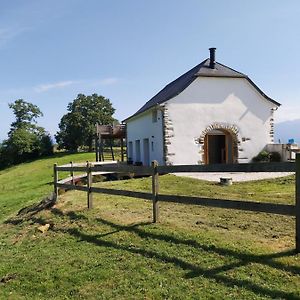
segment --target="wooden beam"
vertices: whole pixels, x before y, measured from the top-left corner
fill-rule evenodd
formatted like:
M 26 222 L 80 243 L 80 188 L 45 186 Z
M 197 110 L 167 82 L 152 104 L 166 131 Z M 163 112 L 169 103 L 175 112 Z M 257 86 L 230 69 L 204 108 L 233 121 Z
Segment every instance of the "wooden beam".
M 73 163 L 71 160 L 70 164 L 71 168 L 70 173 L 71 179 L 72 177 L 71 183 L 74 185 L 75 184 L 74 175 Z
M 158 166 L 158 173 L 167 173 L 190 172 L 295 172 L 296 168 L 295 163 L 287 162 L 280 162 L 278 163 L 259 163 L 223 164 L 196 165 L 185 165 L 163 166 Z
M 87 193 L 87 205 L 88 209 L 92 209 L 93 207 L 93 196 L 91 188 L 92 188 L 92 178 L 91 163 L 87 162 L 87 168 L 86 166 L 87 176 L 87 186 L 88 190 Z
M 91 190 L 92 192 L 97 193 L 102 193 L 111 195 L 115 195 L 128 197 L 139 198 L 147 200 L 153 200 L 152 193 L 138 192 L 123 190 L 112 189 L 97 187 L 92 187 Z
M 88 187 L 86 186 L 73 185 L 64 183 L 59 183 L 58 182 L 57 187 L 68 190 L 75 190 L 87 192 L 88 191 Z
M 121 147 L 121 160 L 123 163 L 124 159 L 124 143 L 123 138 L 120 139 Z
M 113 162 L 114 161 L 114 157 L 113 144 L 113 139 L 110 139 L 110 147 L 112 158 Z
M 296 164 L 291 162 L 282 162 L 280 163 L 261 163 L 239 164 L 226 164 L 204 165 L 186 165 L 164 166 L 158 166 L 157 169 L 160 174 L 167 173 L 192 172 L 296 172 Z M 96 165 L 92 167 L 92 172 L 103 171 L 113 172 L 128 173 L 139 173 L 152 174 L 152 167 L 140 166 L 121 165 L 113 164 L 104 164 L 102 165 Z M 86 171 L 86 166 L 77 166 L 77 164 L 73 164 L 73 167 L 69 166 L 57 166 L 57 171 L 69 171 L 73 170 L 75 172 Z
M 295 216 L 296 212 L 294 205 L 279 204 L 259 202 L 254 202 L 250 201 L 219 199 L 215 199 L 196 197 L 189 196 L 167 195 L 158 195 L 158 200 L 163 202 L 167 202 L 187 204 L 215 207 L 230 209 L 235 209 L 239 210 L 260 212 L 277 214 L 284 215 Z
M 53 178 L 54 184 L 54 193 L 56 201 L 58 200 L 58 176 L 57 163 L 55 163 L 53 169 L 53 174 L 54 180 Z
M 104 161 L 104 152 L 103 147 L 104 149 L 103 144 L 103 140 L 101 134 L 99 134 L 99 159 L 100 161 Z
M 153 171 L 153 169 L 152 167 L 140 166 L 120 165 L 113 165 L 111 164 L 107 165 L 103 164 L 105 165 L 97 165 L 92 167 L 92 171 L 95 172 L 99 171 L 103 172 L 107 171 L 106 172 L 125 173 L 134 173 L 139 174 L 152 175 Z
M 81 171 L 85 172 L 86 170 L 86 165 L 85 167 L 83 166 L 76 166 L 70 167 L 72 166 L 65 167 L 57 166 L 57 170 L 60 171 L 66 171 L 81 172 Z
M 96 162 L 100 161 L 99 160 L 99 145 L 98 136 L 96 133 L 95 138 L 95 148 Z

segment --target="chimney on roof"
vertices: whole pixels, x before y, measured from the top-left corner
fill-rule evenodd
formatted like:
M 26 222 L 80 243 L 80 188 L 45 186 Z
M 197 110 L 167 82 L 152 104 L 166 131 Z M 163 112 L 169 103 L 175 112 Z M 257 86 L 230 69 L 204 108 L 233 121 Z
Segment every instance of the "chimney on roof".
M 214 69 L 215 69 L 215 54 L 216 48 L 209 48 L 210 54 L 210 61 L 209 68 Z

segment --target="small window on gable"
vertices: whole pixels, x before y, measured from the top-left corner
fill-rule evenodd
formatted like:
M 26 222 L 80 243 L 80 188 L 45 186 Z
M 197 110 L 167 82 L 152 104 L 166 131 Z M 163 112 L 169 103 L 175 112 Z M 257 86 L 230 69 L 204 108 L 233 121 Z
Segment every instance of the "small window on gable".
M 152 112 L 152 122 L 155 123 L 157 122 L 158 112 L 157 114 L 157 109 L 154 109 Z

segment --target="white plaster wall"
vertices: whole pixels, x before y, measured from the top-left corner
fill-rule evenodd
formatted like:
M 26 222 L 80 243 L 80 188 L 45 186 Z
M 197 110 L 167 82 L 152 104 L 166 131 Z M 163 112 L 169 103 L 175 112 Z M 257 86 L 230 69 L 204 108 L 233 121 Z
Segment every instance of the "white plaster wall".
M 173 164 L 202 164 L 201 146 L 198 141 L 202 131 L 214 123 L 218 123 L 231 125 L 235 125 L 239 129 L 238 138 L 239 142 L 238 162 L 243 163 L 250 162 L 252 158 L 260 152 L 267 144 L 272 143 L 270 121 L 272 114 L 271 109 L 276 107 L 276 105 L 268 101 L 244 78 L 228 78 L 206 77 L 198 77 L 193 83 L 177 96 L 164 103 L 168 116 L 169 120 L 172 125 L 172 133 L 167 141 L 171 142 L 167 145 L 167 162 Z
M 150 162 L 153 160 L 157 160 L 160 165 L 164 165 L 163 152 L 163 141 L 162 112 L 158 109 L 157 116 L 157 122 L 152 122 L 152 109 L 142 114 L 127 121 L 127 146 L 130 141 L 134 142 L 133 143 L 133 161 L 136 162 L 136 156 L 135 141 L 140 139 L 141 153 L 141 160 L 145 166 L 144 157 L 144 149 L 143 140 L 147 138 L 149 139 L 150 153 Z M 151 142 L 153 142 L 153 150 L 152 152 Z

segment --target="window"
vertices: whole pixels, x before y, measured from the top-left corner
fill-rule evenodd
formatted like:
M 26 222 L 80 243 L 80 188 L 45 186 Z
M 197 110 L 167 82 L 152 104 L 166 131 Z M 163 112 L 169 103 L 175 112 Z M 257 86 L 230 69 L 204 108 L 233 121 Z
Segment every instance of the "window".
M 150 154 L 149 143 L 149 139 L 147 138 L 145 139 L 143 139 L 143 165 L 148 166 L 150 165 Z
M 158 114 L 157 109 L 154 109 L 152 112 L 152 122 L 154 123 L 158 122 L 157 121 Z
M 136 162 L 140 162 L 141 160 L 141 151 L 140 144 L 140 140 L 136 140 L 135 143 L 135 150 L 136 154 L 135 157 L 136 155 L 135 160 Z
M 128 159 L 132 160 L 133 158 L 133 144 L 131 140 L 128 144 Z

